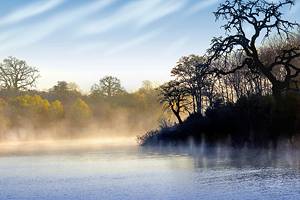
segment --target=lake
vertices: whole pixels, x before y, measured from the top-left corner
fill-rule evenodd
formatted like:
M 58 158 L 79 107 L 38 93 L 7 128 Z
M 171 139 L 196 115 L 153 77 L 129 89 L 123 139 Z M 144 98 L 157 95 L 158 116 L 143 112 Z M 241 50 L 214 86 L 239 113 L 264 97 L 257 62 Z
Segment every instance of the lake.
M 266 200 L 300 199 L 300 150 L 252 150 L 242 149 L 236 150 L 224 147 L 206 148 L 187 147 L 175 148 L 142 148 L 135 146 L 111 146 L 99 147 L 93 146 L 82 148 L 56 149 L 37 151 L 11 151 L 0 154 L 0 199 L 27 200 L 41 199 L 54 200 L 68 200 L 72 199 L 85 200 L 99 199 L 104 200 L 143 200 L 171 200 L 222 199 L 227 200 L 244 199 L 262 199 Z

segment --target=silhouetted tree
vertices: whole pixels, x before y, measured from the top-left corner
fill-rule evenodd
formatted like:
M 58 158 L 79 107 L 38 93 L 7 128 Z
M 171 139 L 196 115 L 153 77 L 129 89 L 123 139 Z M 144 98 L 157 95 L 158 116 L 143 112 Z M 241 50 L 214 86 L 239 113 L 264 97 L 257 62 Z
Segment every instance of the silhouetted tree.
M 100 80 L 98 84 L 94 84 L 91 89 L 92 96 L 93 95 L 97 95 L 106 97 L 110 97 L 119 95 L 124 93 L 126 91 L 122 88 L 120 80 L 116 77 L 110 76 L 106 76 L 101 79 Z
M 217 59 L 223 56 L 226 57 L 235 49 L 241 49 L 245 56 L 241 62 L 241 64 L 230 70 L 219 70 L 219 74 L 226 74 L 233 73 L 240 69 L 246 67 L 254 73 L 261 73 L 271 82 L 272 86 L 273 95 L 278 97 L 288 88 L 291 81 L 299 75 L 300 71 L 299 66 L 293 65 L 293 60 L 300 56 L 300 47 L 297 45 L 282 50 L 281 53 L 274 57 L 271 63 L 267 64 L 264 63 L 259 54 L 259 50 L 257 45 L 261 38 L 268 39 L 274 30 L 279 36 L 288 40 L 294 35 L 290 32 L 294 29 L 300 26 L 296 23 L 290 22 L 284 19 L 283 18 L 282 10 L 287 6 L 295 5 L 293 0 L 274 1 L 258 0 L 249 0 L 245 1 L 241 0 L 228 0 L 221 4 L 217 11 L 214 13 L 217 19 L 222 18 L 227 22 L 222 26 L 227 33 L 225 37 L 214 38 L 212 41 L 212 46 L 209 51 L 212 60 Z M 279 79 L 274 72 L 275 68 L 279 68 L 284 71 L 284 77 Z M 244 30 L 246 29 L 252 29 L 252 31 Z
M 206 64 L 206 59 L 203 57 L 195 55 L 188 55 L 190 56 L 185 56 L 180 58 L 176 65 L 172 70 L 171 73 L 175 78 L 182 86 L 186 87 L 186 91 L 188 91 L 192 98 L 192 100 L 193 112 L 197 112 L 201 113 L 202 109 L 203 109 L 202 104 L 202 100 L 205 93 L 204 89 L 211 83 L 206 80 L 208 73 L 209 75 L 209 70 Z
M 34 67 L 29 66 L 24 60 L 20 60 L 14 57 L 9 57 L 5 59 L 4 58 L 3 63 L 0 64 L 0 83 L 2 88 L 5 89 L 17 91 L 21 90 L 25 90 L 31 87 L 35 86 L 35 84 L 40 75 L 39 76 L 39 71 Z
M 173 113 L 177 119 L 179 123 L 182 123 L 181 113 L 185 111 L 189 111 L 189 106 L 190 104 L 189 99 L 189 95 L 186 89 L 187 88 L 182 87 L 182 84 L 176 81 L 169 81 L 158 88 L 160 93 L 160 103 L 164 105 L 166 109 L 170 109 Z
M 262 59 L 265 65 L 271 65 L 273 62 L 273 58 L 281 55 L 283 50 L 284 51 L 287 49 L 292 48 L 296 46 L 300 46 L 300 41 L 299 32 L 295 37 L 288 39 L 290 40 L 285 40 L 279 37 L 275 37 L 270 39 L 267 44 L 260 48 L 260 56 Z M 296 77 L 291 79 L 289 84 L 288 89 L 296 89 L 299 91 L 300 87 L 299 82 L 300 78 L 300 74 Z M 281 67 L 276 67 L 278 68 L 274 68 L 273 72 L 276 76 L 278 79 L 283 80 L 285 79 L 286 71 L 281 69 L 283 68 Z M 300 56 L 297 56 L 299 57 L 293 59 L 291 62 L 293 65 L 299 68 L 300 66 Z
M 241 69 L 234 72 L 236 73 L 231 73 L 224 76 L 220 77 L 228 88 L 230 97 L 229 99 L 230 103 L 235 101 L 243 96 L 260 95 L 260 96 L 270 94 L 272 93 L 271 88 L 271 84 L 268 80 L 263 74 L 258 72 L 254 73 L 248 68 L 243 68 Z M 226 69 L 231 70 L 242 64 L 241 62 L 245 57 L 242 51 L 233 51 L 226 59 Z

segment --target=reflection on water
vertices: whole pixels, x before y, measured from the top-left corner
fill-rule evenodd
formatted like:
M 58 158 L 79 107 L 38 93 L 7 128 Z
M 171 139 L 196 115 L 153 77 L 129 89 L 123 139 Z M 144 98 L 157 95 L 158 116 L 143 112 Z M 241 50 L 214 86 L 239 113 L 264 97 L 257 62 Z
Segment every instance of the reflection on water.
M 103 199 L 107 200 L 114 199 L 145 199 L 149 200 L 188 199 L 288 199 L 300 199 L 300 150 L 250 150 L 244 149 L 236 150 L 224 147 L 206 148 L 185 147 L 179 148 L 159 148 L 119 147 L 113 147 L 91 148 L 51 151 L 40 153 L 33 151 L 20 154 L 2 154 L 0 158 L 0 199 L 85 199 Z
M 150 152 L 165 155 L 174 155 L 187 156 L 192 158 L 194 163 L 194 168 L 205 168 L 232 167 L 240 169 L 241 168 L 250 168 L 277 167 L 292 168 L 300 170 L 300 149 L 293 149 L 289 148 L 281 149 L 239 149 L 224 147 L 217 147 L 195 148 L 180 147 L 176 148 L 169 147 L 165 147 L 161 148 L 148 148 L 150 149 L 144 148 L 143 151 L 145 154 Z

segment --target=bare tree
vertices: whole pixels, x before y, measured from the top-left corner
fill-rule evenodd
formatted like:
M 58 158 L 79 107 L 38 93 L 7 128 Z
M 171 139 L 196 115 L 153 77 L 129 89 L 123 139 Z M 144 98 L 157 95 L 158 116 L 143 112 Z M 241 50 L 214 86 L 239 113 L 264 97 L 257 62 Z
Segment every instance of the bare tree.
M 24 60 L 20 60 L 14 57 L 9 57 L 5 59 L 4 58 L 3 63 L 0 64 L 0 83 L 2 88 L 7 89 L 11 89 L 17 91 L 21 90 L 25 90 L 31 87 L 35 86 L 36 80 L 40 77 L 38 69 L 34 67 L 28 66 L 26 62 Z
M 272 62 L 268 64 L 264 63 L 259 54 L 258 43 L 270 37 L 272 32 L 276 32 L 279 36 L 288 40 L 293 37 L 292 30 L 299 27 L 298 23 L 285 20 L 281 10 L 288 6 L 295 5 L 293 0 L 272 1 L 260 0 L 228 0 L 221 4 L 217 11 L 214 13 L 217 20 L 221 18 L 227 22 L 222 26 L 226 32 L 226 37 L 213 38 L 212 45 L 208 52 L 211 56 L 211 60 L 217 59 L 222 56 L 226 57 L 231 52 L 236 49 L 240 49 L 245 56 L 241 62 L 241 64 L 230 70 L 220 70 L 219 74 L 226 74 L 233 73 L 240 69 L 246 67 L 254 73 L 261 73 L 271 82 L 273 95 L 276 97 L 280 97 L 284 91 L 288 89 L 291 81 L 299 75 L 300 71 L 299 67 L 292 62 L 300 56 L 300 46 L 298 45 L 284 49 L 282 49 L 281 53 L 273 57 Z M 279 68 L 284 71 L 284 76 L 282 79 L 278 79 L 274 70 L 279 67 Z M 250 27 L 253 31 L 247 31 Z
M 253 72 L 248 68 L 243 68 L 227 75 L 222 77 L 222 80 L 223 78 L 225 84 L 230 88 L 231 102 L 238 99 L 243 96 L 247 96 L 255 94 L 258 95 L 262 95 L 271 94 L 272 92 L 270 91 L 271 85 L 267 78 L 261 73 L 259 72 Z M 244 52 L 236 51 L 238 52 L 233 51 L 226 59 L 226 69 L 228 70 L 232 70 L 236 68 L 236 66 L 242 65 L 241 61 L 246 57 L 242 53 Z M 222 67 L 221 70 L 223 70 Z
M 185 111 L 189 111 L 189 106 L 190 104 L 189 99 L 189 95 L 184 87 L 182 87 L 182 84 L 176 81 L 169 81 L 158 88 L 160 95 L 160 103 L 164 105 L 166 109 L 170 109 L 173 113 L 177 119 L 179 123 L 182 123 L 181 113 Z
M 190 56 L 185 56 L 181 57 L 174 68 L 172 69 L 171 74 L 175 77 L 176 81 L 180 82 L 186 89 L 189 93 L 192 98 L 192 100 L 193 112 L 197 112 L 201 113 L 201 112 L 203 108 L 202 101 L 203 101 L 203 97 L 206 93 L 204 90 L 207 86 L 209 83 L 206 78 L 209 73 L 209 70 L 207 65 L 206 64 L 206 58 L 204 57 L 199 56 L 195 55 L 188 55 Z
M 119 95 L 124 93 L 126 91 L 122 88 L 120 80 L 118 78 L 111 76 L 106 76 L 101 79 L 100 79 L 99 83 L 92 86 L 91 90 L 92 94 L 106 97 L 110 97 Z
M 295 37 L 288 39 L 290 40 L 285 40 L 279 37 L 275 37 L 270 39 L 264 46 L 260 48 L 260 56 L 263 61 L 265 65 L 272 65 L 274 56 L 275 57 L 280 57 L 282 53 L 282 51 L 298 46 L 300 46 L 300 41 L 299 32 Z M 279 80 L 284 80 L 286 75 L 286 71 L 282 68 L 284 67 L 279 65 L 280 66 L 274 67 L 273 72 Z M 300 74 L 296 77 L 291 79 L 288 90 L 289 89 L 295 89 L 294 86 L 299 89 L 300 88 L 296 86 L 299 85 L 300 75 Z M 296 58 L 294 58 L 291 62 L 291 64 L 299 68 L 300 66 L 300 56 Z M 291 66 L 291 70 L 293 70 L 292 68 Z

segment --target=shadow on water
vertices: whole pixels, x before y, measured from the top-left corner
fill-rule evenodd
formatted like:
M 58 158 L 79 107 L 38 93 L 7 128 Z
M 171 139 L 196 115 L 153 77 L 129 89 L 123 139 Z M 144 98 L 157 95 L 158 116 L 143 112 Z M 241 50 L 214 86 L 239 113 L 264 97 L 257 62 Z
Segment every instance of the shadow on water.
M 221 145 L 209 146 L 204 144 L 196 145 L 192 143 L 190 145 L 170 146 L 152 146 L 143 147 L 131 144 L 123 145 L 119 145 L 122 143 L 102 143 L 92 140 L 94 142 L 88 141 L 68 141 L 52 142 L 44 141 L 37 144 L 25 143 L 11 145 L 1 146 L 0 157 L 21 156 L 39 156 L 41 157 L 49 155 L 57 156 L 58 155 L 67 156 L 74 155 L 77 157 L 89 155 L 95 155 L 95 158 L 100 158 L 104 155 L 109 155 L 113 158 L 120 158 L 137 159 L 143 162 L 143 159 L 148 158 L 153 160 L 157 159 L 174 158 L 183 158 L 188 160 L 189 164 L 193 166 L 196 169 L 223 169 L 227 168 L 244 169 L 283 168 L 300 171 L 300 149 L 289 146 L 282 146 L 278 148 L 234 148 L 227 145 Z
M 178 146 L 174 147 L 170 146 L 150 147 L 144 147 L 140 148 L 140 152 L 148 154 L 154 154 L 164 156 L 185 156 L 191 158 L 193 161 L 195 168 L 207 169 L 220 168 L 233 168 L 240 169 L 251 168 L 255 169 L 272 168 L 290 168 L 294 170 L 300 171 L 300 149 L 288 148 L 290 147 L 273 149 L 257 148 L 247 149 L 249 148 L 238 149 L 226 146 L 218 146 L 210 147 L 202 145 L 198 146 L 189 145 L 191 146 Z

